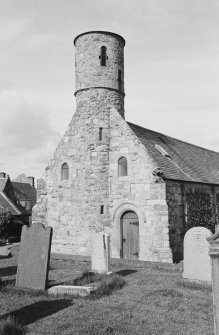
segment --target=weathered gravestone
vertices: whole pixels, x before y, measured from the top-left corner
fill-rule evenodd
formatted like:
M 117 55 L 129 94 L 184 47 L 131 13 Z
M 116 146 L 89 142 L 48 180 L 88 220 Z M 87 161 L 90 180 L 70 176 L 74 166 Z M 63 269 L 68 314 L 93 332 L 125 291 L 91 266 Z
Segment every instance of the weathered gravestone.
M 48 270 L 50 253 L 51 247 L 52 231 L 52 227 L 45 227 L 40 223 L 35 223 L 28 227 L 23 225 L 22 231 L 20 247 L 19 253 L 18 266 L 16 280 L 16 286 L 34 289 L 45 290 L 47 282 L 48 276 Z
M 194 227 L 187 231 L 184 238 L 184 268 L 183 277 L 192 280 L 211 281 L 211 269 L 210 258 L 208 254 L 208 243 L 206 239 L 208 236 L 212 235 L 211 231 L 206 228 L 202 227 Z
M 110 270 L 110 237 L 109 235 L 102 232 L 100 232 L 92 235 L 92 239 L 91 258 L 91 270 L 95 272 L 102 273 L 108 273 Z

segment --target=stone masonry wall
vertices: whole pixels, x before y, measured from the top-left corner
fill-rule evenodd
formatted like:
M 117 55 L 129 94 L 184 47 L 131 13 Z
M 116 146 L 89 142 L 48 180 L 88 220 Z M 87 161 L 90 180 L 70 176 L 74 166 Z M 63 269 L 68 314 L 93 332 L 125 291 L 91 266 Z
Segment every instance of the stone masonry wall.
M 123 54 L 124 40 L 115 34 L 92 32 L 80 36 L 75 40 L 76 52 L 76 102 L 77 108 L 67 130 L 57 148 L 53 158 L 46 169 L 44 176 L 38 183 L 38 199 L 34 211 L 35 219 L 53 227 L 53 236 L 52 251 L 55 252 L 90 255 L 90 234 L 104 230 L 111 235 L 113 257 L 120 257 L 120 223 L 121 215 L 126 211 L 131 210 L 135 211 L 139 218 L 140 259 L 144 260 L 172 262 L 172 255 L 169 245 L 168 222 L 168 209 L 166 201 L 166 187 L 165 183 L 153 176 L 152 172 L 157 167 L 145 148 L 124 120 L 124 73 Z M 118 177 L 118 160 L 122 155 L 128 159 L 128 177 Z M 100 66 L 100 54 L 101 46 L 105 46 L 107 50 L 107 61 L 106 66 Z M 61 180 L 61 168 L 64 162 L 69 165 L 69 180 Z M 118 83 L 118 73 L 119 69 L 121 73 L 122 85 Z M 102 127 L 102 139 L 98 138 L 100 129 Z
M 66 132 L 56 150 L 53 158 L 47 168 L 43 180 L 39 181 L 37 206 L 34 210 L 36 220 L 40 220 L 54 227 L 52 251 L 86 255 L 90 252 L 90 233 L 103 230 L 103 225 L 109 221 L 108 205 L 109 199 L 109 180 L 108 176 L 110 132 L 109 121 L 110 108 L 116 108 L 124 117 L 124 86 L 118 91 L 118 70 L 122 70 L 122 80 L 124 76 L 123 53 L 124 40 L 115 34 L 92 32 L 77 37 L 75 41 L 76 51 L 75 59 L 76 65 L 76 112 L 73 117 Z M 107 66 L 100 66 L 100 54 L 101 46 L 107 46 Z M 69 180 L 61 180 L 61 168 L 64 162 L 69 165 Z M 99 138 L 100 127 L 102 130 L 102 139 Z
M 157 167 L 142 144 L 137 138 L 124 120 L 115 109 L 109 109 L 102 112 L 102 107 L 95 106 L 101 115 L 96 114 L 96 118 L 87 118 L 89 103 L 82 114 L 76 113 L 71 122 L 67 131 L 59 145 L 51 162 L 47 168 L 44 178 L 38 186 L 38 218 L 50 225 L 54 228 L 52 251 L 86 255 L 90 254 L 90 233 L 103 230 L 111 235 L 112 257 L 120 257 L 120 218 L 125 211 L 134 210 L 139 217 L 140 259 L 145 260 L 171 262 L 172 256 L 169 246 L 168 223 L 168 210 L 165 198 L 166 190 L 165 183 L 157 181 L 152 172 Z M 128 161 L 128 177 L 118 177 L 118 159 L 124 155 Z M 60 176 L 62 162 L 68 162 L 70 169 L 70 181 L 61 181 Z M 103 142 L 98 142 L 98 128 L 100 124 L 105 129 Z M 104 213 L 100 215 L 100 205 L 104 205 Z
M 38 189 L 38 199 L 37 208 L 34 209 L 41 221 L 54 228 L 53 238 L 52 251 L 78 254 L 85 255 L 89 254 L 90 246 L 89 242 L 90 234 L 103 229 L 103 224 L 109 222 L 108 213 L 108 175 L 109 153 L 109 117 L 110 109 L 106 108 L 105 101 L 117 106 L 117 93 L 112 91 L 104 90 L 84 91 L 79 93 L 78 102 L 79 107 L 70 124 L 64 136 L 58 146 L 53 158 L 46 170 L 44 182 L 41 180 Z M 61 167 L 63 163 L 68 163 L 69 167 L 69 180 L 61 180 Z M 103 139 L 99 141 L 99 127 L 103 128 Z M 104 214 L 100 213 L 100 205 L 104 206 Z
M 125 211 L 134 210 L 139 218 L 139 228 L 140 248 L 139 259 L 153 261 L 172 262 L 172 254 L 169 245 L 168 222 L 168 209 L 166 201 L 166 186 L 164 182 L 158 182 L 156 178 L 152 175 L 153 170 L 157 167 L 143 145 L 120 115 L 113 109 L 110 115 L 110 145 L 109 168 L 109 179 L 110 189 L 109 193 L 110 203 L 110 218 L 109 227 L 105 226 L 105 231 L 111 234 L 112 248 L 112 257 L 120 257 L 121 242 L 120 241 L 120 218 Z M 120 157 L 126 157 L 128 164 L 128 176 L 122 177 L 118 177 L 118 161 Z

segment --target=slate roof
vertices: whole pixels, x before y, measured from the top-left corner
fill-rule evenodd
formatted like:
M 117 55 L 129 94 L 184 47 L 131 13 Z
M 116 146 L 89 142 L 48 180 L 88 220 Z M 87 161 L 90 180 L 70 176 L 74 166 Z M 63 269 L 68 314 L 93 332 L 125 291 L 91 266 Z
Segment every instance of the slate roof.
M 188 181 L 212 184 L 219 184 L 219 153 L 191 144 L 185 142 L 171 137 L 158 132 L 153 131 L 128 122 L 127 122 L 129 126 L 145 147 L 157 164 L 157 166 L 163 170 L 164 178 L 174 180 Z M 168 153 L 169 157 L 162 154 L 154 145 L 159 145 Z
M 0 206 L 4 208 L 5 209 L 9 210 L 12 214 L 13 215 L 18 215 L 22 214 L 21 212 L 7 196 L 2 192 L 0 192 Z
M 13 181 L 11 182 L 15 193 L 16 198 L 20 201 L 25 200 L 31 200 L 32 205 L 33 207 L 36 203 L 37 197 L 37 193 L 36 189 L 29 184 L 30 183 L 26 183 L 16 182 Z

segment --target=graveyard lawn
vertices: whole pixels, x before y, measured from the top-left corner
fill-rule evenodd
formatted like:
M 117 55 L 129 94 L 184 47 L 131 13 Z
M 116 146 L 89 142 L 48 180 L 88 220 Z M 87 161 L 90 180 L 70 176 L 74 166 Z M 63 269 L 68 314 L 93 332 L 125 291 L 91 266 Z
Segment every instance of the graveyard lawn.
M 91 297 L 79 298 L 68 296 L 47 296 L 47 294 L 38 292 L 20 291 L 14 287 L 18 254 L 18 247 L 12 249 L 13 257 L 6 259 L 0 259 L 0 324 L 9 314 L 25 326 L 29 334 L 50 334 L 81 335 L 85 334 L 96 335 L 104 334 L 119 335 L 199 335 L 213 335 L 213 315 L 212 294 L 210 284 L 199 284 L 182 279 L 182 264 L 167 264 L 147 262 L 120 260 L 111 259 L 111 270 L 124 277 L 126 284 L 122 289 L 116 290 L 110 295 L 95 299 Z M 52 255 L 50 260 L 49 285 L 71 283 L 85 272 L 90 270 L 90 258 Z

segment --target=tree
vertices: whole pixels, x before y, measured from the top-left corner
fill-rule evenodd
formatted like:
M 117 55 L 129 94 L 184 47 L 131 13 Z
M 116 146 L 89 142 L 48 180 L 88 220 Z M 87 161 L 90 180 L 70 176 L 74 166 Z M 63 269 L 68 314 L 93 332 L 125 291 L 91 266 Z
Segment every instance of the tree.
M 27 175 L 23 173 L 24 174 L 21 174 L 14 178 L 14 181 L 18 182 L 22 182 L 20 183 L 25 182 L 26 182 Z
M 12 223 L 13 217 L 10 211 L 5 209 L 1 207 L 0 208 L 0 238 L 3 239 L 7 239 L 9 235 L 10 227 Z

